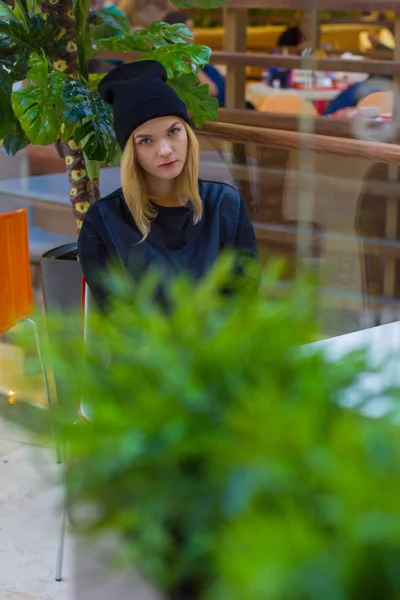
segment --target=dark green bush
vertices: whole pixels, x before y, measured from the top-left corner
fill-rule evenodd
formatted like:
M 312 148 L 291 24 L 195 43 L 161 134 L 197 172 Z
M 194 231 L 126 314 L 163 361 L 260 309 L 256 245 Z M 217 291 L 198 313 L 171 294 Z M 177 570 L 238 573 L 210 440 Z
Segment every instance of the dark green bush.
M 120 300 L 108 317 L 96 314 L 91 317 L 85 361 L 82 342 L 75 332 L 74 317 L 66 315 L 50 323 L 51 331 L 62 331 L 51 358 L 64 375 L 64 386 L 71 405 L 58 407 L 53 414 L 61 436 L 69 441 L 72 463 L 69 486 L 76 498 L 96 503 L 100 511 L 93 529 L 120 534 L 122 552 L 168 594 L 180 589 L 184 597 L 205 600 L 299 600 L 396 599 L 400 597 L 400 438 L 393 414 L 372 421 L 359 412 L 367 396 L 359 391 L 353 408 L 343 408 L 340 403 L 361 374 L 372 370 L 363 354 L 353 353 L 340 362 L 329 362 L 320 349 L 306 346 L 315 339 L 308 288 L 300 285 L 283 300 L 268 300 L 275 278 L 266 273 L 259 297 L 246 293 L 227 298 L 219 294 L 227 270 L 222 262 L 209 278 L 197 288 L 182 280 L 172 284 L 170 312 L 166 314 L 152 301 L 155 279 L 147 278 L 139 289 L 130 288 L 126 282 L 112 281 Z M 73 417 L 83 387 L 85 399 L 95 419 L 80 426 L 73 425 Z M 14 406 L 14 419 L 37 424 L 37 412 L 31 407 Z M 387 390 L 396 402 L 398 391 Z

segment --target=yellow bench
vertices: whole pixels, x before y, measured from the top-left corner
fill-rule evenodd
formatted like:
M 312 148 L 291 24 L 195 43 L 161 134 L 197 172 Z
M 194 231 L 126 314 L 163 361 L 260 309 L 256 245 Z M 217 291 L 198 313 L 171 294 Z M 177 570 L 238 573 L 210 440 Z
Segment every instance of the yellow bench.
M 321 44 L 330 44 L 334 50 L 343 51 L 347 50 L 354 52 L 359 51 L 359 34 L 366 30 L 371 33 L 378 33 L 382 29 L 382 25 L 375 25 L 368 23 L 363 24 L 343 24 L 321 25 Z M 248 27 L 247 32 L 247 44 L 249 48 L 262 51 L 268 48 L 275 47 L 280 34 L 285 30 L 286 26 L 266 26 L 264 27 Z M 223 48 L 224 28 L 219 27 L 217 28 L 197 28 L 195 31 L 195 39 L 196 43 L 207 45 L 216 50 Z

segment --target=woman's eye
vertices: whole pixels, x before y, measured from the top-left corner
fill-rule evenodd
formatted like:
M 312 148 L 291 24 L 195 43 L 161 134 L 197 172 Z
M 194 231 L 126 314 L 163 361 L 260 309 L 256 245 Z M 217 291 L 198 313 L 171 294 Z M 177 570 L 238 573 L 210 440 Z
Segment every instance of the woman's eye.
M 181 130 L 178 128 L 174 128 L 170 130 L 169 131 L 169 135 L 175 135 Z
M 148 145 L 151 141 L 151 139 L 149 138 L 143 138 L 145 139 L 141 140 L 140 144 L 143 145 Z

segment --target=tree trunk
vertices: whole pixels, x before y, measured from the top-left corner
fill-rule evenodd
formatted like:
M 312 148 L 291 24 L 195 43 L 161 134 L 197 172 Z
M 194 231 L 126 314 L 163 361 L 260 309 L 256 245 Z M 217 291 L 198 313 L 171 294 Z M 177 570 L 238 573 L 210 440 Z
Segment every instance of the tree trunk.
M 87 171 L 83 151 L 72 139 L 65 143 L 60 141 L 55 144 L 58 153 L 65 161 L 66 169 L 70 184 L 70 199 L 79 231 L 84 216 L 90 205 L 100 198 L 99 185 L 99 180 L 90 180 Z M 53 66 L 69 76 L 77 78 L 79 71 L 78 51 L 76 33 L 76 20 L 73 11 L 73 0 L 42 0 L 42 11 L 51 16 L 61 29 L 63 34 L 68 40 L 65 52 L 60 56 L 52 60 Z

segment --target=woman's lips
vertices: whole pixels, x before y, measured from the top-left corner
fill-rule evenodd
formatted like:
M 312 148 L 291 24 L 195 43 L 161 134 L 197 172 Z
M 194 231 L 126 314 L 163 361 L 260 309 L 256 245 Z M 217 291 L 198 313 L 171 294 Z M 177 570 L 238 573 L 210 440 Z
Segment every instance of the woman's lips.
M 178 160 L 174 161 L 160 165 L 161 168 L 170 168 L 174 166 L 178 161 L 176 161 Z

